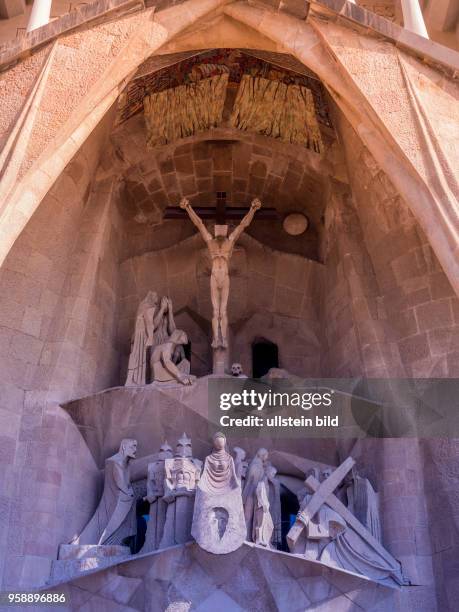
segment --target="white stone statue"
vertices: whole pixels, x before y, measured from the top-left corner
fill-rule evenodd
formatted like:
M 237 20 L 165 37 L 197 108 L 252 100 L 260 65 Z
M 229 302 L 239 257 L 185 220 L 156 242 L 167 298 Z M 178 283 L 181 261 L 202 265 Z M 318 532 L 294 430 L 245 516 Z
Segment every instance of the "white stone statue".
M 119 452 L 105 461 L 105 477 L 103 494 L 95 513 L 83 531 L 72 543 L 77 545 L 94 544 L 102 545 L 125 544 L 126 540 L 137 533 L 136 522 L 136 508 L 134 492 L 130 482 L 129 462 L 136 457 L 137 447 L 137 441 L 133 439 L 122 439 Z
M 214 238 L 210 233 L 201 219 L 195 212 L 187 199 L 183 198 L 180 203 L 180 207 L 186 210 L 191 220 L 198 229 L 207 246 L 212 261 L 211 282 L 211 298 L 213 310 L 212 324 L 213 334 L 212 348 L 228 348 L 228 323 L 227 306 L 230 286 L 229 271 L 229 262 L 236 242 L 241 235 L 251 222 L 255 213 L 261 206 L 261 202 L 257 198 L 252 201 L 251 208 L 233 232 L 227 237 L 228 225 L 214 225 Z
M 269 487 L 267 475 L 265 471 L 264 477 L 258 483 L 255 490 L 255 497 L 252 534 L 252 541 L 256 544 L 270 548 L 274 530 L 274 526 L 270 510 L 269 495 Z
M 277 476 L 277 470 L 269 461 L 266 470 L 269 503 L 271 516 L 273 524 L 273 533 L 271 542 L 274 548 L 280 548 L 282 541 L 282 526 L 281 503 L 281 492 L 280 488 L 281 484 Z
M 200 547 L 209 552 L 216 554 L 224 554 L 232 552 L 242 545 L 246 537 L 246 527 L 244 517 L 240 482 L 236 474 L 233 458 L 226 449 L 226 437 L 221 433 L 216 433 L 213 438 L 213 452 L 206 458 L 203 471 L 197 488 L 192 526 L 192 535 Z
M 145 537 L 145 541 L 140 553 L 145 553 L 158 549 L 163 535 L 164 526 L 166 518 L 167 503 L 163 500 L 164 492 L 165 468 L 165 460 L 172 458 L 174 453 L 166 440 L 161 447 L 156 461 L 148 464 L 147 473 L 147 495 L 143 501 L 148 501 L 150 505 L 149 518 Z
M 248 462 L 246 459 L 246 451 L 239 447 L 234 447 L 233 452 L 235 456 L 234 461 L 236 474 L 241 484 L 242 489 L 243 488 L 245 480 L 248 467 Z
M 347 502 L 348 508 L 356 517 L 370 532 L 379 541 L 381 541 L 381 529 L 379 511 L 379 501 L 378 496 L 369 480 L 360 476 L 354 467 L 351 473 L 351 477 L 346 490 Z
M 171 300 L 166 297 L 159 298 L 157 292 L 149 291 L 146 297 L 140 304 L 137 311 L 136 318 L 135 329 L 131 345 L 131 351 L 129 359 L 127 376 L 125 385 L 129 386 L 144 385 L 148 383 L 147 376 L 147 365 L 149 348 L 165 342 L 175 329 L 175 323 L 173 317 L 173 309 Z
M 255 456 L 250 463 L 248 468 L 242 495 L 247 534 L 247 540 L 251 541 L 253 536 L 253 524 L 255 511 L 257 502 L 256 495 L 256 489 L 258 484 L 265 476 L 265 470 L 267 466 L 268 452 L 266 449 L 262 448 L 257 451 Z
M 191 439 L 184 433 L 177 443 L 175 455 L 173 458 L 167 458 L 164 463 L 165 473 L 163 502 L 167 504 L 166 520 L 164 526 L 163 534 L 159 545 L 161 549 L 178 544 L 182 544 L 191 540 L 191 527 L 196 487 L 199 480 L 203 462 L 192 457 L 192 448 Z
M 175 329 L 165 342 L 153 348 L 150 361 L 152 377 L 152 381 L 161 383 L 168 382 L 178 382 L 185 385 L 191 385 L 196 378 L 190 375 L 190 362 L 186 359 L 181 359 L 178 364 L 174 363 L 174 355 L 176 355 L 177 348 L 182 347 L 188 343 L 188 337 L 184 331 Z

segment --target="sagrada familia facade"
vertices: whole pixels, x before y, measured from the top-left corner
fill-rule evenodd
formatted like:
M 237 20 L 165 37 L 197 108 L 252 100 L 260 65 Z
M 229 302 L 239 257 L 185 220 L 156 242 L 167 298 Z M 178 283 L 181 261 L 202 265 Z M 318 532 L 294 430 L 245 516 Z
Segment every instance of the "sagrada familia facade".
M 46 609 L 172 612 L 453 611 L 459 599 L 459 440 L 451 430 L 449 437 L 317 437 L 226 432 L 214 417 L 210 388 L 217 381 L 297 384 L 301 379 L 436 380 L 459 378 L 459 86 L 459 55 L 454 49 L 459 6 L 452 0 L 95 0 L 70 9 L 58 1 L 0 0 L 0 553 L 0 602 Z

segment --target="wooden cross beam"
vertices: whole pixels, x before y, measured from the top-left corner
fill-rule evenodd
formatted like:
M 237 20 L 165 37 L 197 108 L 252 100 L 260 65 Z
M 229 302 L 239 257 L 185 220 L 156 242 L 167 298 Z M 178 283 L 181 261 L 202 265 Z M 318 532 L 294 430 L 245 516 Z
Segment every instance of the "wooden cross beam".
M 226 225 L 229 220 L 240 220 L 249 212 L 250 208 L 239 206 L 235 206 L 227 207 L 226 196 L 226 192 L 217 192 L 216 196 L 216 205 L 207 207 L 193 207 L 195 211 L 201 219 L 215 219 L 216 225 Z M 172 206 L 165 209 L 164 219 L 180 219 L 189 218 L 187 212 L 179 207 Z M 262 207 L 257 213 L 254 220 L 277 220 L 279 217 L 275 208 L 268 208 Z

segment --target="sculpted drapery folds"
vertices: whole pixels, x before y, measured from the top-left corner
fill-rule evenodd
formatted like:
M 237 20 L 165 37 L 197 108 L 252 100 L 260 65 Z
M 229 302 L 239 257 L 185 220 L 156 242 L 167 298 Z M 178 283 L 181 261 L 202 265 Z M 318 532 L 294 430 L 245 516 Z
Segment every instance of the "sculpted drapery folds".
M 154 349 L 171 341 L 174 343 L 167 358 L 172 364 L 169 371 L 170 377 L 178 376 L 176 370 L 176 364 L 181 364 L 181 374 L 189 373 L 189 363 L 185 358 L 183 347 L 188 341 L 183 331 L 181 335 L 175 334 L 176 326 L 174 318 L 172 300 L 164 295 L 161 299 L 155 291 L 149 291 L 146 297 L 139 305 L 136 315 L 135 329 L 132 339 L 126 382 L 126 386 L 144 385 L 154 380 L 154 373 L 150 371 L 148 365 L 153 371 L 153 363 L 149 364 L 149 359 L 153 361 Z M 160 353 L 156 360 L 161 361 Z M 180 338 L 184 342 L 177 342 Z
M 148 501 L 150 505 L 149 517 L 144 544 L 140 552 L 149 552 L 158 548 L 162 537 L 166 518 L 167 503 L 163 500 L 164 492 L 165 468 L 165 460 L 173 457 L 172 449 L 165 440 L 161 447 L 156 461 L 148 464 L 147 473 L 147 494 L 144 498 L 144 501 Z
M 105 465 L 105 477 L 103 495 L 93 517 L 80 535 L 72 541 L 72 544 L 82 545 L 87 544 L 124 544 L 126 540 L 135 535 L 137 530 L 136 523 L 136 515 L 135 496 L 130 480 L 130 461 L 136 457 L 137 449 L 137 441 L 132 439 L 122 439 L 119 452 L 106 460 Z
M 216 433 L 213 438 L 213 452 L 206 458 L 201 478 L 197 487 L 192 527 L 192 534 L 199 546 L 210 553 L 223 554 L 231 552 L 240 547 L 245 540 L 246 532 L 242 502 L 240 482 L 236 474 L 233 458 L 226 449 L 226 437 L 221 433 Z

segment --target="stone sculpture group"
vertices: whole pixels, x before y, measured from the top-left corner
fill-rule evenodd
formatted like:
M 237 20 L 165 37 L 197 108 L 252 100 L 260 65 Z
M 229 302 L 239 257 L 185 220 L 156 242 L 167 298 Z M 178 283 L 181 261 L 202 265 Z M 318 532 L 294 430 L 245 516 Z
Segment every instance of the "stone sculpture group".
M 235 551 L 246 541 L 270 549 L 282 548 L 281 482 L 265 448 L 260 448 L 248 463 L 245 450 L 239 447 L 233 448 L 234 457 L 228 450 L 225 436 L 218 432 L 212 438 L 213 449 L 203 462 L 193 456 L 191 439 L 184 433 L 178 441 L 174 452 L 167 442 L 161 446 L 155 460 L 148 464 L 145 501 L 151 504 L 143 548 L 138 553 L 146 553 L 195 540 L 200 547 L 210 553 L 223 554 Z M 404 582 L 399 562 L 381 545 L 377 496 L 370 482 L 356 473 L 354 460 L 350 457 L 335 469 L 311 469 L 306 475 L 303 487 L 296 491 L 300 510 L 285 536 L 290 553 L 333 567 L 353 572 L 381 582 L 389 578 L 400 584 Z M 136 457 L 137 441 L 130 439 L 123 439 L 118 453 L 106 460 L 104 492 L 96 512 L 82 533 L 68 545 L 63 545 L 67 556 L 71 547 L 92 546 L 102 557 L 104 547 L 117 545 L 121 548 L 129 545 L 136 532 L 136 497 L 130 479 L 130 461 Z
M 190 374 L 190 362 L 185 356 L 184 346 L 188 344 L 188 337 L 184 331 L 177 329 L 174 318 L 172 300 L 164 295 L 161 299 L 155 291 L 149 291 L 146 297 L 140 304 L 137 310 L 134 333 L 132 339 L 127 376 L 125 386 L 131 386 L 144 385 L 150 383 L 164 383 L 177 382 L 187 385 L 192 383 L 194 379 Z

